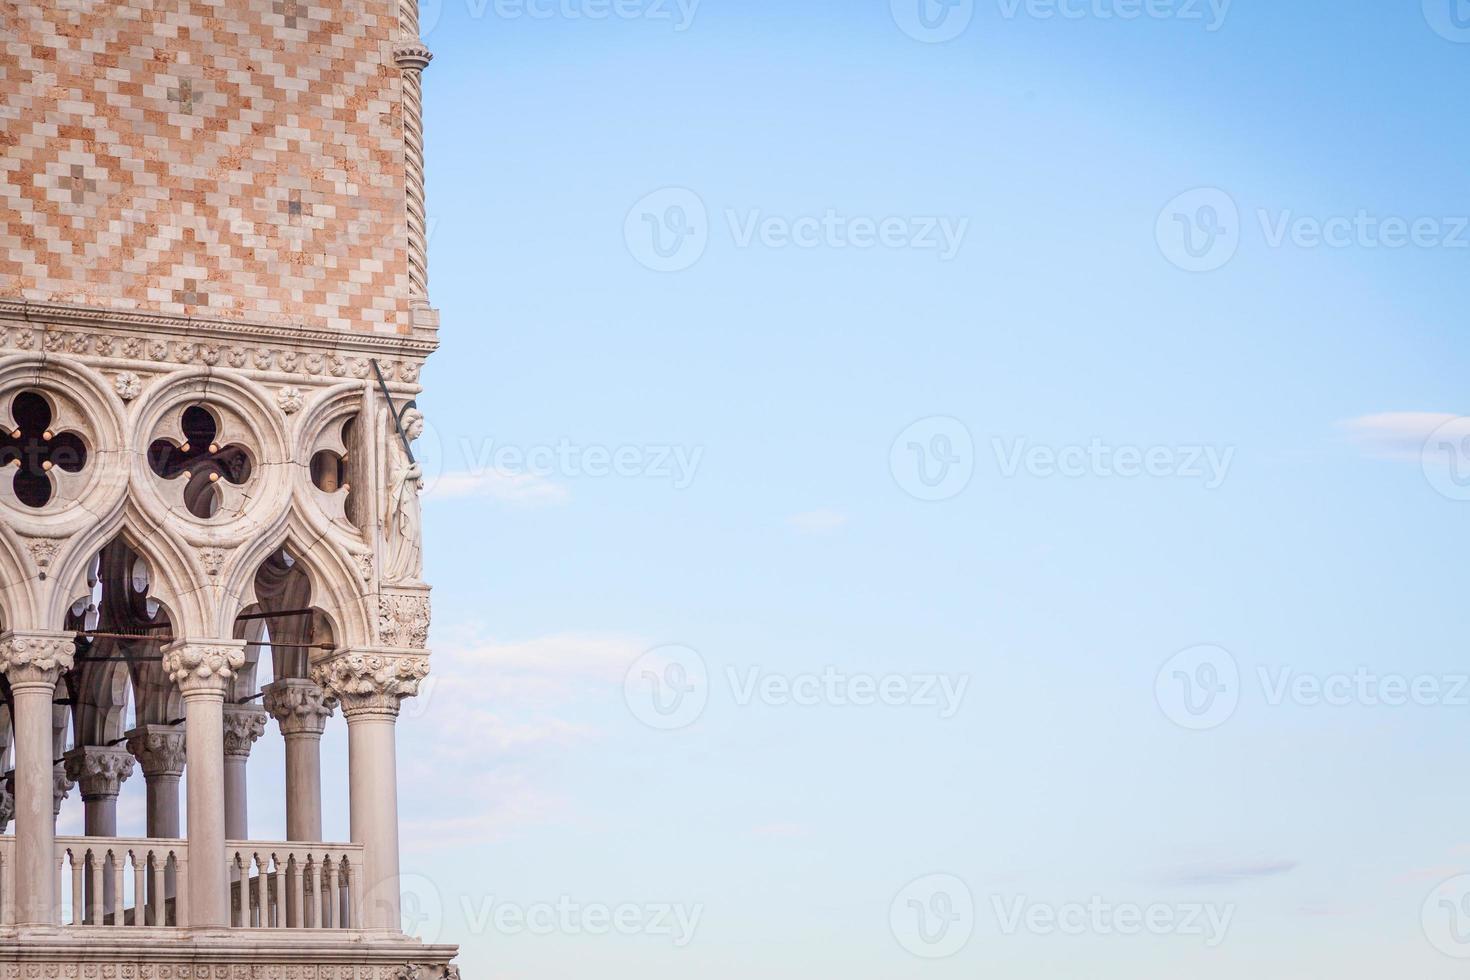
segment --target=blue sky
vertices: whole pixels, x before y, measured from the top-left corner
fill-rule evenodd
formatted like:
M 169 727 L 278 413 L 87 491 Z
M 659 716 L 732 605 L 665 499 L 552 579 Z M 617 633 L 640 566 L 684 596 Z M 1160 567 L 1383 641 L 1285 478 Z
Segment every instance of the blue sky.
M 628 0 L 599 20 L 597 0 L 541 3 L 444 0 L 425 5 L 432 276 L 443 348 L 423 375 L 436 482 L 426 504 L 428 575 L 435 586 L 435 682 L 400 724 L 404 864 L 422 932 L 462 943 L 467 977 L 1303 977 L 1460 976 L 1470 937 L 1450 927 L 1470 864 L 1463 758 L 1470 736 L 1458 525 L 1470 514 L 1454 472 L 1465 394 L 1469 145 L 1456 103 L 1470 70 L 1470 10 L 1427 4 L 1157 0 L 1129 20 L 1129 0 L 930 6 L 931 44 L 911 0 L 704 0 L 696 6 Z M 521 931 L 514 912 L 555 904 L 627 914 L 630 936 L 567 924 Z M 343 731 L 328 735 L 329 834 L 346 835 Z M 263 788 L 279 769 L 279 746 L 266 739 L 250 763 Z M 254 801 L 257 836 L 269 836 L 281 806 L 264 787 Z M 1132 908 L 1164 924 L 1132 936 L 1110 916 Z M 1421 685 L 1407 704 L 1381 695 L 1384 677 Z M 1311 691 L 1369 676 L 1332 704 Z M 947 221 L 958 248 L 926 247 Z M 863 679 L 895 696 L 862 705 Z M 858 248 L 889 220 L 890 243 Z

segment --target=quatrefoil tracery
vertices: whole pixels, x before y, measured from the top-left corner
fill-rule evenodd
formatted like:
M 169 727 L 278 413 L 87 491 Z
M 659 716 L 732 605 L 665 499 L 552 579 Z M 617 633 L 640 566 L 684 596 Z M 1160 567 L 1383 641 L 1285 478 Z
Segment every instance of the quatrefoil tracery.
M 219 511 L 222 501 L 219 484 L 223 481 L 230 486 L 241 487 L 249 480 L 252 470 L 251 458 L 246 448 L 236 443 L 222 444 L 218 441 L 220 426 L 214 415 L 202 406 L 194 405 L 184 410 L 180 419 L 184 442 L 163 438 L 155 440 L 148 449 L 148 462 L 154 473 L 166 481 L 185 477 L 183 500 L 190 513 L 202 519 L 212 518 Z
M 35 392 L 23 391 L 12 401 L 11 412 L 14 426 L 0 433 L 0 466 L 14 468 L 12 487 L 16 498 L 28 507 L 41 508 L 50 503 L 57 490 L 52 471 L 68 474 L 80 473 L 87 464 L 87 448 L 80 436 L 72 431 L 53 431 L 54 412 L 47 400 Z

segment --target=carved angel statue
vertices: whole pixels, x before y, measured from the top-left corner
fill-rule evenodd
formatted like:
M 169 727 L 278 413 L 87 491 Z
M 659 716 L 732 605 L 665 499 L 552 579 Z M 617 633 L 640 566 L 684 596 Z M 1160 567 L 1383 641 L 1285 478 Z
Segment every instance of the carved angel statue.
M 420 582 L 422 568 L 422 521 L 419 495 L 422 489 L 423 467 L 412 459 L 405 441 L 392 432 L 390 439 L 389 460 L 389 495 L 383 559 L 383 583 L 388 584 Z M 408 443 L 417 440 L 424 430 L 424 415 L 416 408 L 409 408 L 402 417 L 402 432 Z

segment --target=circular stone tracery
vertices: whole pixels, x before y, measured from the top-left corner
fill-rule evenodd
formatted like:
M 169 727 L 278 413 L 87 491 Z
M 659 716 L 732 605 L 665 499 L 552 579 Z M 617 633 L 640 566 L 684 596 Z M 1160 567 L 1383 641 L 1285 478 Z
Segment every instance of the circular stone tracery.
M 14 471 L 11 484 L 16 499 L 29 508 L 42 508 L 52 501 L 57 488 L 51 473 L 57 469 L 66 474 L 79 474 L 87 464 L 87 447 L 82 438 L 73 431 L 54 431 L 52 427 L 55 414 L 50 403 L 37 392 L 25 390 L 15 396 L 10 407 L 11 428 L 0 433 L 0 467 Z
M 219 441 L 220 425 L 214 414 L 201 405 L 192 405 L 184 409 L 180 417 L 183 441 L 165 437 L 154 440 L 148 451 L 148 463 L 154 473 L 164 480 L 184 479 L 182 498 L 190 513 L 202 519 L 214 517 L 222 505 L 223 495 L 218 485 L 222 480 L 235 487 L 243 487 L 251 476 L 253 465 L 248 451 L 238 443 L 223 444 Z

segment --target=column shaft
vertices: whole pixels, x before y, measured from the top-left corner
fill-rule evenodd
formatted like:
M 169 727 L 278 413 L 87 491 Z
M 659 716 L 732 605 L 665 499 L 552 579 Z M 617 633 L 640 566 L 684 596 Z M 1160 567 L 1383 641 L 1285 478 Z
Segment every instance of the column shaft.
M 398 822 L 396 781 L 396 737 L 394 716 L 376 711 L 356 712 L 346 710 L 349 736 L 351 834 L 353 842 L 364 845 L 366 853 L 366 923 L 369 928 L 396 931 L 401 929 L 400 906 Z
M 190 909 L 188 924 L 195 927 L 226 927 L 229 923 L 230 898 L 226 848 L 223 736 L 223 690 L 197 690 L 185 694 L 186 729 L 189 757 L 187 795 L 188 876 Z
M 55 679 L 51 682 L 12 684 L 15 736 L 15 838 L 17 923 L 23 925 L 56 925 L 54 778 L 51 718 Z

